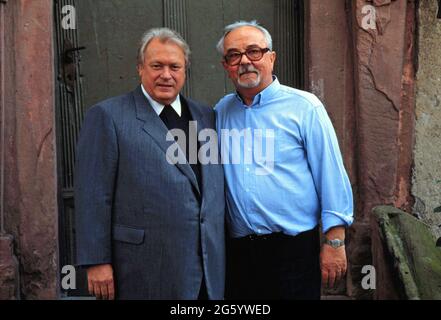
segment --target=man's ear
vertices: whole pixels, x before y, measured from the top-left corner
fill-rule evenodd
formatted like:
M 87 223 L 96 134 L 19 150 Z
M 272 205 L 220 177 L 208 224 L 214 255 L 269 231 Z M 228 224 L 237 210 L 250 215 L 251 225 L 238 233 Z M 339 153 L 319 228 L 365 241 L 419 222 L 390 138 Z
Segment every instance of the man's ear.
M 271 60 L 273 64 L 275 63 L 277 54 L 275 53 L 277 52 L 273 51 L 271 53 Z
M 138 63 L 136 68 L 139 76 L 141 77 L 141 72 L 143 68 L 143 66 L 139 64 Z
M 228 69 L 228 65 L 223 58 L 221 61 L 221 63 L 223 66 L 226 71 Z
M 271 54 L 270 58 L 272 63 L 272 67 L 274 70 L 274 65 L 276 60 L 276 56 L 277 56 L 275 51 L 272 51 Z

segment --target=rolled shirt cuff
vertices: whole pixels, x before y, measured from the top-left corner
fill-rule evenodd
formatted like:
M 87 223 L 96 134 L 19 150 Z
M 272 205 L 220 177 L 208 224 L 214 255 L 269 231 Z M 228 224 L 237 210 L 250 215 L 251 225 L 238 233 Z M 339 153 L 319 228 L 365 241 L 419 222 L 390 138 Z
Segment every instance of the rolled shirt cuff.
M 327 210 L 323 210 L 322 213 L 322 227 L 323 233 L 325 233 L 330 229 L 333 227 L 338 226 L 342 226 L 347 227 L 351 225 L 353 221 L 353 217 L 352 214 L 344 214 L 334 211 Z

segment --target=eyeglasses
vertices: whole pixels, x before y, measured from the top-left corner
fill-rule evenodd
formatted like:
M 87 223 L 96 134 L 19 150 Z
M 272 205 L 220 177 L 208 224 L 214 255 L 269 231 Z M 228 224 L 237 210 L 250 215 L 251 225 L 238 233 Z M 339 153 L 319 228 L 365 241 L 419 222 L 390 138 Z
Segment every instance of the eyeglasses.
M 243 55 L 246 55 L 249 60 L 253 61 L 257 61 L 261 60 L 264 54 L 270 51 L 270 49 L 268 48 L 262 48 L 255 47 L 247 49 L 245 52 L 233 51 L 232 51 L 225 55 L 224 58 L 227 64 L 231 66 L 234 66 L 239 65 Z

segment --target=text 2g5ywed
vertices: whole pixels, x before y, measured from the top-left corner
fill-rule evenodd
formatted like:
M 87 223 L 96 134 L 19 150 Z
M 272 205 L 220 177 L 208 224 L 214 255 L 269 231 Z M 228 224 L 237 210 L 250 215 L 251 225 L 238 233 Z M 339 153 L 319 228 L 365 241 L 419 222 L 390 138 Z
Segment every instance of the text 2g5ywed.
M 266 315 L 270 313 L 271 309 L 269 305 L 233 305 L 235 304 L 230 305 L 226 304 L 227 305 L 215 305 L 214 307 L 213 314 L 222 315 L 236 315 L 234 314 L 241 315 Z

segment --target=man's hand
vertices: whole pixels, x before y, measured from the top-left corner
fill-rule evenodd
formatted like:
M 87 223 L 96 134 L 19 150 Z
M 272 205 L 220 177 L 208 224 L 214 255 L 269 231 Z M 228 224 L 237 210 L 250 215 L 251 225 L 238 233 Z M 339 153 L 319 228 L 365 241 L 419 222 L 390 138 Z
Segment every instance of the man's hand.
M 87 268 L 88 286 L 89 293 L 94 296 L 98 299 L 110 300 L 114 300 L 115 296 L 114 284 L 113 273 L 113 267 L 109 264 L 100 264 L 102 265 L 97 265 Z
M 336 283 L 341 280 L 346 273 L 347 269 L 347 262 L 345 246 L 334 248 L 327 244 L 323 244 L 320 255 L 320 259 L 322 278 L 322 284 L 329 288 L 333 288 Z M 345 231 L 344 227 L 339 226 L 330 229 L 325 236 L 329 239 L 337 239 L 344 240 L 345 236 Z
M 322 283 L 329 288 L 333 288 L 335 284 L 342 279 L 346 272 L 347 268 L 347 262 L 346 257 L 345 246 L 340 247 L 335 249 L 328 245 L 324 244 L 321 249 L 320 258 L 322 278 Z

